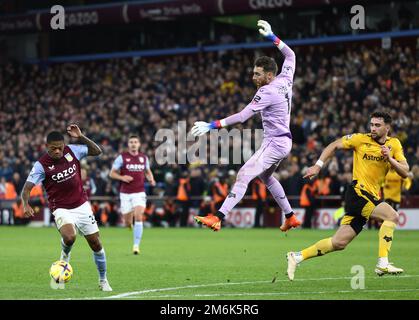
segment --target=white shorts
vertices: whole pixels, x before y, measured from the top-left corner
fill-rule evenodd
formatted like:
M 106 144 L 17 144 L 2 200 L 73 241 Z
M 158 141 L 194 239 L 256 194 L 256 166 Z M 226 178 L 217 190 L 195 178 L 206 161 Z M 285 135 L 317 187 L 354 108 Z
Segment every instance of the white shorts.
M 71 224 L 75 226 L 80 233 L 84 236 L 90 235 L 100 231 L 99 229 L 92 210 L 90 203 L 87 201 L 79 207 L 72 209 L 67 209 L 59 208 L 55 210 L 52 214 L 54 215 L 57 228 L 60 229 L 63 225 L 67 224 Z
M 134 207 L 141 206 L 145 208 L 146 206 L 146 196 L 145 192 L 140 192 L 138 193 L 133 193 L 129 194 L 125 193 L 120 193 L 121 211 L 122 214 L 127 214 L 133 211 Z

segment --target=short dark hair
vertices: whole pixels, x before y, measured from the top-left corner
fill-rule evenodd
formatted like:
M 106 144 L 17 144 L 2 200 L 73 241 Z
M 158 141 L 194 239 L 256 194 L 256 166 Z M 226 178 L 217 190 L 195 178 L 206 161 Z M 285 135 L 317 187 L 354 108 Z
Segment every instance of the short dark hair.
M 274 59 L 270 57 L 266 56 L 263 56 L 256 59 L 254 65 L 256 67 L 262 67 L 265 72 L 271 72 L 275 75 L 277 74 L 278 70 L 278 66 Z
M 56 131 L 51 131 L 47 136 L 47 143 L 58 141 L 64 141 L 64 137 L 60 132 Z
M 383 118 L 385 124 L 391 124 L 392 120 L 392 118 L 390 114 L 386 112 L 376 111 L 371 114 L 370 118 Z
M 141 141 L 139 135 L 135 134 L 131 134 L 128 139 L 129 140 L 133 138 L 135 138 L 139 140 L 140 141 Z

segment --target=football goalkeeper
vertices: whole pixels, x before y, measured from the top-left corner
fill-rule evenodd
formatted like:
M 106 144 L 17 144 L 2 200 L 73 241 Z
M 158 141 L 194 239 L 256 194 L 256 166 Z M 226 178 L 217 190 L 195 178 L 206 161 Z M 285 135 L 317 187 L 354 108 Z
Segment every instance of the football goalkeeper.
M 242 111 L 226 118 L 209 123 L 201 121 L 195 123 L 191 131 L 194 136 L 200 136 L 212 129 L 217 129 L 246 121 L 257 113 L 261 113 L 264 133 L 263 141 L 260 148 L 243 166 L 237 174 L 236 181 L 227 197 L 218 212 L 214 215 L 210 214 L 204 217 L 198 216 L 193 217 L 196 221 L 216 231 L 220 230 L 222 221 L 243 197 L 249 184 L 255 177 L 259 177 L 266 185 L 285 215 L 285 220 L 279 229 L 286 231 L 301 224 L 295 216 L 283 189 L 278 180 L 272 176 L 273 173 L 283 159 L 287 157 L 292 147 L 292 138 L 289 126 L 290 120 L 293 79 L 296 61 L 295 54 L 286 44 L 273 34 L 269 23 L 259 19 L 257 26 L 260 27 L 259 32 L 266 38 L 272 41 L 285 57 L 281 73 L 277 75 L 278 67 L 274 59 L 266 56 L 259 57 L 254 63 L 253 74 L 253 81 L 258 90 L 253 99 Z

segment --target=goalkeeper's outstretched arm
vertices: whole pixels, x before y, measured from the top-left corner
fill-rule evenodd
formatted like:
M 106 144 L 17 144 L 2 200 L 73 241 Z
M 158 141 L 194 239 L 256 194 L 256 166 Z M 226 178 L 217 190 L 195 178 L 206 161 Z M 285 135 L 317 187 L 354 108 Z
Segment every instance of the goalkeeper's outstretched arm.
M 238 123 L 242 123 L 246 121 L 250 118 L 254 116 L 255 112 L 254 112 L 249 104 L 243 110 L 228 117 L 221 120 L 211 121 L 213 122 L 209 123 L 202 121 L 195 122 L 193 127 L 191 131 L 192 135 L 196 136 L 200 136 L 212 129 L 219 129 L 224 127 L 233 125 Z
M 285 57 L 281 73 L 280 75 L 288 78 L 292 81 L 294 75 L 296 59 L 294 51 L 282 41 L 272 32 L 270 24 L 263 20 L 259 20 L 257 26 L 260 27 L 259 32 L 265 37 L 274 43 Z M 195 122 L 191 132 L 195 136 L 200 136 L 212 129 L 217 129 L 233 125 L 239 123 L 243 123 L 256 114 L 255 108 L 249 103 L 243 110 L 224 119 L 213 121 L 209 123 L 202 121 Z M 257 101 L 259 110 L 263 108 L 265 104 L 269 104 L 269 98 L 264 101 Z
M 290 77 L 292 81 L 294 75 L 296 62 L 296 57 L 294 52 L 286 43 L 279 39 L 279 37 L 274 34 L 269 23 L 263 20 L 259 20 L 257 25 L 260 27 L 259 31 L 266 39 L 271 40 L 276 47 L 281 51 L 285 58 L 280 75 Z

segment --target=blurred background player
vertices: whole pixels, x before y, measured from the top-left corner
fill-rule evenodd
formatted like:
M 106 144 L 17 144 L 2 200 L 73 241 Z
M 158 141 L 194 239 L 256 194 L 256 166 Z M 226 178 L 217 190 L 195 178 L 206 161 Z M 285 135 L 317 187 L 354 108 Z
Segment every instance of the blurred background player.
M 156 183 L 150 168 L 150 164 L 147 156 L 139 151 L 141 145 L 139 136 L 135 135 L 131 135 L 128 140 L 128 151 L 121 153 L 115 160 L 109 175 L 112 178 L 120 181 L 120 192 L 121 212 L 124 218 L 124 223 L 128 228 L 132 228 L 134 218 L 133 238 L 133 254 L 140 254 L 140 247 L 143 231 L 143 217 L 146 206 L 146 196 L 144 184 L 144 177 L 148 180 L 153 187 Z
M 406 178 L 409 172 L 409 166 L 404 155 L 402 146 L 399 140 L 393 137 L 388 137 L 391 123 L 391 117 L 388 113 L 380 112 L 375 112 L 371 115 L 370 126 L 370 134 L 361 133 L 348 135 L 331 143 L 325 148 L 316 164 L 308 169 L 305 177 L 312 178 L 318 175 L 325 162 L 332 158 L 337 149 L 352 149 L 354 158 L 353 165 L 353 182 L 346 192 L 345 197 L 345 215 L 342 219 L 341 224 L 333 237 L 324 239 L 309 247 L 299 252 L 291 252 L 287 253 L 288 265 L 287 273 L 290 280 L 294 280 L 294 275 L 297 265 L 303 261 L 313 257 L 321 256 L 333 251 L 342 250 L 362 231 L 364 225 L 370 217 L 383 221 L 379 231 L 379 257 L 375 271 L 377 275 L 402 273 L 403 269 L 396 267 L 389 263 L 388 256 L 392 243 L 394 230 L 398 221 L 398 214 L 388 203 L 379 201 L 380 186 L 391 166 L 401 177 Z
M 245 122 L 259 112 L 262 114 L 264 137 L 261 147 L 243 166 L 238 173 L 235 184 L 220 208 L 215 215 L 209 215 L 205 217 L 195 216 L 196 221 L 209 227 L 215 231 L 220 230 L 222 221 L 240 201 L 245 194 L 249 184 L 254 178 L 259 177 L 267 187 L 287 218 L 280 228 L 283 232 L 293 227 L 297 227 L 301 224 L 296 218 L 286 196 L 283 188 L 277 179 L 272 175 L 282 160 L 287 157 L 291 150 L 292 144 L 292 136 L 289 128 L 291 107 L 293 78 L 296 64 L 295 53 L 286 44 L 273 34 L 269 23 L 260 19 L 257 24 L 261 34 L 274 43 L 285 57 L 281 73 L 277 76 L 278 67 L 274 59 L 263 55 L 255 61 L 253 72 L 253 80 L 258 90 L 252 101 L 240 112 L 223 119 L 207 123 L 202 121 L 196 122 L 191 131 L 194 136 L 200 136 L 211 130 Z
M 101 148 L 83 134 L 77 125 L 72 124 L 67 127 L 67 133 L 74 138 L 78 138 L 80 145 L 65 145 L 63 136 L 60 132 L 54 131 L 48 134 L 46 143 L 47 151 L 34 165 L 24 185 L 21 197 L 25 216 L 30 217 L 34 215 L 34 211 L 28 202 L 32 188 L 42 182 L 48 196 L 48 202 L 51 212 L 54 216 L 56 225 L 62 237 L 61 242 L 62 250 L 60 259 L 69 262 L 71 249 L 76 239 L 76 228 L 86 239 L 93 252 L 93 256 L 99 275 L 99 288 L 103 291 L 112 291 L 106 276 L 106 256 L 99 237 L 99 229 L 82 183 L 80 160 L 87 156 L 97 156 L 102 153 Z
M 395 168 L 390 168 L 390 169 L 386 176 L 383 188 L 383 193 L 384 201 L 388 203 L 394 210 L 398 211 L 400 207 L 401 201 L 402 192 L 411 188 L 412 183 L 413 173 L 411 172 L 408 173 L 408 177 L 403 178 L 393 169 Z

